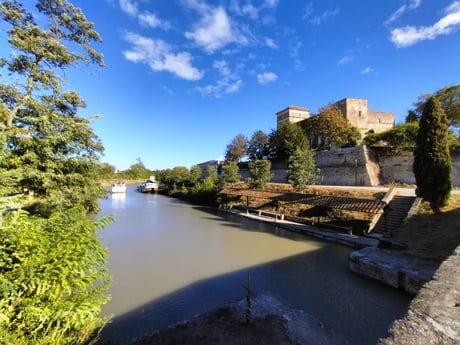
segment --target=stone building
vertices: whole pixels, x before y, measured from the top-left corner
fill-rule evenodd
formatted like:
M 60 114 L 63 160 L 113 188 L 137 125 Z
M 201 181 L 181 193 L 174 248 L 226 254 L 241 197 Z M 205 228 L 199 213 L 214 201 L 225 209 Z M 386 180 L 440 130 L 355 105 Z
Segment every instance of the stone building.
M 379 133 L 385 131 L 394 127 L 395 123 L 395 117 L 393 112 L 387 112 L 375 111 L 368 108 L 368 99 L 349 98 L 345 98 L 335 103 L 335 104 L 341 111 L 344 117 L 348 119 L 352 126 L 358 128 L 363 139 L 369 132 Z M 277 119 L 277 126 L 285 122 L 295 123 L 310 118 L 310 110 L 296 106 L 290 106 L 276 113 Z
M 393 128 L 395 124 L 395 118 L 394 113 L 390 112 L 375 111 L 368 108 L 368 99 L 349 98 L 345 98 L 335 103 L 335 104 L 341 111 L 344 116 L 348 119 L 352 126 L 356 127 L 360 132 L 363 139 L 369 132 L 380 133 Z
M 305 108 L 303 108 L 296 106 L 290 106 L 276 113 L 277 119 L 277 126 L 285 122 L 294 123 L 307 119 L 310 117 L 310 110 Z

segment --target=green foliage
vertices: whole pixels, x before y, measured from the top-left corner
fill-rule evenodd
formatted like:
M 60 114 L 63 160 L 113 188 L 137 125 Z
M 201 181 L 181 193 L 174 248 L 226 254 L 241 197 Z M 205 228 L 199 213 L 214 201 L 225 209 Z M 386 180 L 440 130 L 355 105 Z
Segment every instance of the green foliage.
M 409 110 L 405 120 L 405 123 L 411 123 L 415 122 L 418 123 L 418 117 L 416 112 L 412 110 Z
M 247 182 L 251 188 L 255 188 L 260 189 L 264 188 L 266 184 L 268 184 L 273 176 L 271 172 L 271 165 L 270 161 L 266 160 L 257 160 L 249 163 L 249 177 Z
M 191 184 L 194 185 L 199 182 L 200 182 L 202 174 L 202 171 L 200 166 L 199 165 L 195 165 L 191 167 L 190 171 L 190 175 L 189 179 Z
M 177 166 L 172 169 L 163 170 L 159 172 L 158 177 L 160 184 L 159 189 L 168 194 L 172 194 L 184 189 L 184 187 L 186 191 L 186 186 L 190 184 L 190 171 L 185 167 L 181 166 Z
M 237 134 L 227 146 L 226 148 L 225 159 L 227 161 L 234 161 L 238 162 L 247 155 L 248 140 L 246 136 L 242 134 Z
M 258 130 L 253 134 L 248 143 L 247 152 L 248 156 L 250 160 L 259 160 L 268 159 L 270 151 L 269 148 L 269 138 L 267 134 L 260 130 Z
M 232 184 L 236 182 L 240 181 L 241 178 L 239 174 L 239 167 L 237 162 L 230 161 L 226 163 L 226 164 L 222 166 L 222 170 L 220 175 L 219 178 L 219 185 L 222 186 L 226 184 L 227 183 Z
M 270 145 L 272 153 L 270 158 L 276 160 L 287 160 L 294 152 L 298 148 L 304 148 L 308 147 L 308 142 L 307 138 L 302 129 L 298 124 L 285 122 L 280 125 L 277 130 L 275 130 L 269 135 Z
M 103 248 L 97 234 L 98 230 L 110 222 L 109 217 L 95 222 L 87 217 L 85 210 L 81 206 L 63 211 L 57 211 L 47 219 L 29 215 L 24 211 L 17 211 L 6 216 L 0 230 L 2 241 L 0 248 L 0 319 L 0 344 L 83 344 L 96 334 L 99 329 L 106 321 L 100 317 L 101 307 L 108 299 L 106 291 L 110 279 L 106 268 L 107 258 L 107 250 Z
M 99 159 L 104 147 L 91 128 L 91 120 L 78 116 L 78 110 L 87 105 L 77 92 L 63 89 L 66 69 L 81 64 L 95 63 L 103 67 L 102 56 L 91 47 L 93 43 L 102 42 L 100 37 L 81 11 L 65 0 L 36 0 L 34 14 L 27 11 L 17 0 L 0 1 L 0 18 L 11 49 L 5 49 L 0 58 L 0 74 L 9 76 L 0 82 L 0 239 L 0 344 L 86 344 L 106 322 L 100 316 L 101 307 L 107 300 L 107 286 L 109 281 L 106 265 L 107 253 L 97 235 L 97 229 L 109 223 L 108 218 L 95 222 L 86 217 L 88 212 L 98 210 L 98 200 L 107 193 L 98 182 L 100 168 Z M 12 208 L 22 208 L 21 200 L 11 198 L 26 191 L 35 195 L 38 202 L 27 207 L 35 216 L 22 211 L 11 212 Z M 10 210 L 9 214 L 4 217 L 4 210 Z M 50 216 L 42 219 L 37 214 Z M 34 6 L 30 0 L 27 6 Z
M 19 193 L 26 190 L 43 199 L 48 197 L 53 205 L 73 198 L 69 203 L 80 202 L 89 210 L 97 210 L 97 199 L 104 196 L 105 190 L 91 180 L 95 177 L 94 167 L 103 151 L 103 147 L 99 139 L 91 129 L 90 120 L 77 116 L 78 109 L 86 106 L 85 102 L 75 91 L 62 89 L 64 78 L 59 74 L 66 69 L 80 64 L 95 63 L 102 66 L 102 55 L 96 52 L 91 45 L 102 40 L 93 28 L 94 24 L 88 22 L 81 10 L 64 0 L 36 0 L 36 12 L 33 16 L 17 1 L 0 1 L 0 17 L 4 24 L 11 49 L 2 53 L 12 52 L 10 56 L 4 56 L 0 58 L 2 71 L 9 75 L 8 83 L 0 82 L 1 113 L 0 117 L 2 156 L 0 163 L 0 174 L 3 178 L 2 183 L 2 190 L 9 194 Z M 35 18 L 41 18 L 42 27 L 35 22 Z M 87 195 L 75 195 L 83 192 Z
M 304 192 L 308 185 L 316 184 L 319 173 L 319 170 L 316 166 L 314 160 L 314 152 L 310 149 L 304 149 L 298 148 L 289 159 L 288 164 L 288 180 L 291 185 L 298 191 Z
M 432 209 L 437 213 L 441 207 L 445 206 L 449 198 L 452 187 L 452 178 L 451 176 L 452 164 L 450 156 L 448 138 L 448 123 L 446 115 L 436 97 L 430 97 L 424 106 L 422 116 L 420 120 L 420 127 L 417 135 L 414 156 L 413 170 L 417 184 L 416 195 L 429 202 Z
M 110 179 L 116 177 L 116 167 L 108 163 L 99 163 L 96 168 L 97 174 L 98 177 L 102 179 Z
M 424 94 L 420 96 L 418 100 L 415 104 L 415 112 L 419 117 L 422 116 L 424 108 L 428 100 L 433 96 L 435 96 L 439 102 L 441 107 L 446 115 L 449 127 L 460 127 L 460 84 L 456 84 L 442 88 L 438 90 L 433 94 Z
M 178 166 L 171 169 L 161 170 L 156 172 L 156 175 L 160 183 L 159 190 L 164 194 L 174 197 L 180 198 L 197 204 L 213 206 L 217 206 L 217 196 L 218 190 L 216 168 L 209 166 L 207 172 L 207 176 L 202 180 L 198 176 L 198 172 L 201 177 L 201 168 L 197 166 L 192 167 L 190 171 L 186 167 Z
M 374 133 L 368 134 L 364 141 L 365 144 L 371 146 L 383 146 L 387 147 L 387 153 L 398 154 L 404 152 L 412 152 L 414 147 L 419 127 L 418 122 L 409 122 L 404 124 L 400 124 L 395 127 L 384 132 L 378 133 Z
M 141 159 L 142 158 L 136 158 L 136 163 L 131 165 L 127 170 L 120 171 L 117 175 L 121 178 L 136 180 L 149 178 L 153 173 L 151 170 L 147 169 Z
M 350 145 L 359 138 L 356 131 L 352 127 L 350 123 L 343 115 L 339 108 L 333 104 L 320 108 L 319 114 L 306 120 L 304 126 L 310 142 L 310 146 L 316 148 L 324 148 L 332 145 L 340 147 Z
M 347 139 L 347 143 L 343 146 L 349 147 L 353 147 L 357 146 L 361 139 L 361 133 L 357 127 L 352 126 L 351 129 L 351 130 L 348 134 Z
M 216 168 L 209 166 L 208 168 L 207 177 L 201 182 L 196 183 L 196 185 L 191 189 L 191 193 L 188 195 L 187 199 L 194 203 L 213 206 L 217 206 L 217 196 L 218 188 L 217 184 Z

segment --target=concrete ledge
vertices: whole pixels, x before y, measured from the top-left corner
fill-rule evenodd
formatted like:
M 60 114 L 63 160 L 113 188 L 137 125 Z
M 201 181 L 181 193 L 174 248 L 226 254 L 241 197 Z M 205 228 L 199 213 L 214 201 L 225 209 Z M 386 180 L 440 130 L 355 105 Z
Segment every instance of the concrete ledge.
M 318 227 L 298 223 L 282 219 L 278 219 L 271 217 L 262 215 L 247 213 L 245 211 L 234 209 L 229 209 L 224 211 L 247 218 L 272 224 L 284 229 L 303 234 L 335 243 L 357 249 L 364 248 L 370 246 L 376 247 L 379 243 L 379 239 L 371 237 L 360 236 L 351 234 L 340 233 L 322 228 L 316 228 Z
M 378 345 L 417 345 L 421 344 L 444 345 L 449 345 L 460 344 L 460 247 L 457 247 L 454 253 L 445 261 L 441 265 L 434 275 L 433 279 L 422 287 L 418 294 L 411 303 L 408 311 L 404 319 L 395 321 L 392 326 L 387 336 L 379 341 Z
M 395 288 L 399 288 L 410 294 L 415 295 L 424 284 L 431 280 L 436 268 L 432 262 L 415 258 L 406 254 L 381 249 L 373 247 L 369 247 L 351 253 L 349 257 L 349 268 L 354 272 L 389 285 Z

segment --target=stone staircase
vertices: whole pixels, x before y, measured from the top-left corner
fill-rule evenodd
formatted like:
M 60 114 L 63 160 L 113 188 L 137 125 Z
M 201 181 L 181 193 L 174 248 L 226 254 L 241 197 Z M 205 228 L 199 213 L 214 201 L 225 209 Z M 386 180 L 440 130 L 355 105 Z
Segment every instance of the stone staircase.
M 409 196 L 395 195 L 389 203 L 389 207 L 387 211 L 386 221 L 384 216 L 382 215 L 376 224 L 371 231 L 372 234 L 385 234 L 386 230 L 391 231 L 396 229 L 403 224 L 406 218 L 416 199 L 417 198 L 413 196 Z M 386 223 L 386 229 L 385 226 L 385 221 Z

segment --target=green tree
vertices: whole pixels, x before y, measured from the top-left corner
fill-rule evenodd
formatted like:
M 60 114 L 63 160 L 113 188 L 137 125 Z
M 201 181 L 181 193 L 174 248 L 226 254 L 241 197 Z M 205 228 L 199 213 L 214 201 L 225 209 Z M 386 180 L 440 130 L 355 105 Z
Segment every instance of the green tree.
M 190 184 L 193 186 L 200 182 L 201 180 L 202 174 L 202 170 L 200 166 L 199 165 L 195 165 L 191 167 L 190 172 Z
M 142 161 L 141 158 L 137 158 L 135 163 L 131 165 L 128 169 L 120 172 L 119 175 L 124 178 L 131 179 L 145 179 L 149 178 L 150 175 L 152 175 L 152 171 L 147 168 L 146 167 Z
M 417 114 L 414 110 L 409 110 L 405 120 L 405 123 L 418 123 L 418 119 L 419 121 Z
M 260 130 L 254 132 L 248 143 L 247 153 L 250 160 L 261 160 L 269 158 L 269 138 L 267 134 Z
M 201 204 L 205 205 L 216 206 L 217 202 L 217 194 L 218 190 L 217 181 L 217 169 L 212 166 L 208 166 L 206 177 L 204 178 L 202 182 L 197 183 L 191 190 L 191 193 L 187 197 L 187 199 L 195 203 Z
M 446 115 L 436 97 L 430 97 L 424 106 L 422 116 L 419 123 L 420 127 L 417 135 L 414 156 L 413 171 L 415 176 L 417 188 L 416 195 L 429 202 L 431 207 L 435 212 L 439 212 L 440 208 L 446 205 L 449 198 L 452 187 L 452 183 L 451 172 L 452 166 L 449 149 L 448 136 L 448 123 Z
M 36 196 L 48 198 L 56 203 L 63 200 L 82 201 L 88 209 L 97 209 L 97 199 L 103 196 L 105 192 L 103 188 L 92 180 L 97 169 L 96 164 L 103 149 L 99 139 L 92 131 L 89 120 L 79 117 L 77 113 L 79 108 L 85 107 L 85 102 L 75 91 L 63 89 L 63 77 L 58 72 L 82 63 L 95 63 L 103 67 L 102 55 L 92 48 L 92 44 L 102 40 L 80 10 L 64 0 L 38 0 L 36 6 L 38 13 L 47 19 L 42 29 L 35 21 L 36 17 L 27 11 L 18 1 L 9 0 L 0 2 L 0 18 L 6 24 L 8 39 L 14 53 L 0 59 L 0 68 L 9 76 L 10 83 L 1 82 L 0 87 L 1 110 L 0 115 L 0 145 L 7 148 L 0 162 L 0 168 L 4 186 L 9 186 L 9 193 L 16 193 L 25 190 L 33 191 Z M 73 188 L 83 183 L 85 188 Z M 77 195 L 82 192 L 90 197 Z
M 306 136 L 303 130 L 298 124 L 285 122 L 280 125 L 277 130 L 272 131 L 269 137 L 272 153 L 271 157 L 276 160 L 287 160 L 294 152 L 298 148 L 304 148 L 308 147 L 308 141 Z
M 227 161 L 234 161 L 239 162 L 243 159 L 242 158 L 246 156 L 247 152 L 248 140 L 246 136 L 242 134 L 237 134 L 231 141 L 227 146 L 226 148 L 225 159 Z
M 460 84 L 444 87 L 438 90 L 433 94 L 422 94 L 414 105 L 415 105 L 415 113 L 420 117 L 422 116 L 424 108 L 428 101 L 433 95 L 437 98 L 440 103 L 441 108 L 443 109 L 446 115 L 448 122 L 449 127 L 453 127 L 458 128 L 460 125 Z
M 113 178 L 116 176 L 116 167 L 108 163 L 104 162 L 97 165 L 97 173 L 100 178 L 108 179 Z
M 310 185 L 316 184 L 319 173 L 319 170 L 316 166 L 314 159 L 314 153 L 311 149 L 307 149 L 297 148 L 294 152 L 290 157 L 288 163 L 288 182 L 298 191 L 304 193 L 307 186 Z
M 273 175 L 271 172 L 271 162 L 267 160 L 257 160 L 249 163 L 249 174 L 248 183 L 251 188 L 261 189 L 265 187 L 267 183 L 269 183 Z
M 217 174 L 217 169 L 213 166 L 209 165 L 207 168 L 207 170 L 205 180 L 207 180 L 207 183 L 214 185 L 216 185 L 218 177 Z
M 239 168 L 238 163 L 233 161 L 230 161 L 225 163 L 222 167 L 222 169 L 221 173 L 219 177 L 219 184 L 222 188 L 226 183 L 232 184 L 236 182 L 240 181 Z
M 105 191 L 98 181 L 99 157 L 103 151 L 102 145 L 90 126 L 90 120 L 78 116 L 78 110 L 86 105 L 76 91 L 64 90 L 65 70 L 83 64 L 94 63 L 103 67 L 102 56 L 91 45 L 102 40 L 81 11 L 65 0 L 37 0 L 34 14 L 25 9 L 17 0 L 0 1 L 0 18 L 11 48 L 1 53 L 12 55 L 0 57 L 1 75 L 8 75 L 0 84 L 0 229 L 2 241 L 0 254 L 0 344 L 86 344 L 105 322 L 100 316 L 101 307 L 107 300 L 107 283 L 106 252 L 95 231 L 109 220 L 95 222 L 88 217 L 88 212 L 97 209 L 99 198 L 105 195 Z M 14 211 L 6 196 L 27 190 L 39 197 L 40 207 L 29 207 L 36 215 L 27 214 L 24 210 Z M 2 219 L 4 209 L 9 209 L 9 214 Z
M 351 123 L 343 115 L 339 108 L 334 103 L 319 109 L 319 114 L 310 118 L 311 119 L 306 120 L 306 130 L 312 147 L 326 147 L 330 145 L 341 147 L 346 145 L 355 137 Z
M 177 166 L 172 169 L 167 169 L 160 172 L 159 176 L 159 180 L 161 183 L 161 189 L 169 193 L 169 194 L 173 193 L 184 192 L 186 195 L 187 189 L 187 185 L 189 185 L 191 180 L 190 170 L 183 166 Z

